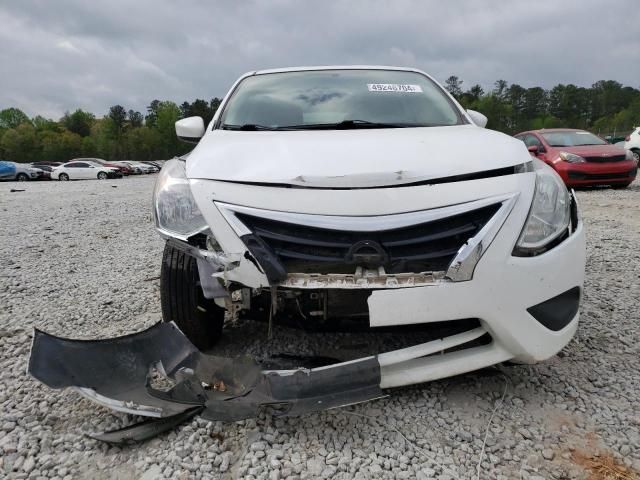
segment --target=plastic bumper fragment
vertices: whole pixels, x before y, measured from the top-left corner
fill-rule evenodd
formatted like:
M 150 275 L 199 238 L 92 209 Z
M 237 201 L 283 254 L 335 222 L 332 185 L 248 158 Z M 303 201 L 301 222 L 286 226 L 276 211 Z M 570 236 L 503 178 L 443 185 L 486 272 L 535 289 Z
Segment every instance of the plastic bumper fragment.
M 49 387 L 57 389 L 70 387 L 98 403 L 118 411 L 160 418 L 153 421 L 93 436 L 116 444 L 139 441 L 171 428 L 198 413 L 207 420 L 235 421 L 255 417 L 264 408 L 270 409 L 274 415 L 297 415 L 371 400 L 384 396 L 380 388 L 380 365 L 376 357 L 371 357 L 321 368 L 278 371 L 263 371 L 255 360 L 247 356 L 235 358 L 218 357 L 200 352 L 173 323 L 159 323 L 144 331 L 118 338 L 99 340 L 74 340 L 56 337 L 36 329 L 28 369 L 31 375 Z

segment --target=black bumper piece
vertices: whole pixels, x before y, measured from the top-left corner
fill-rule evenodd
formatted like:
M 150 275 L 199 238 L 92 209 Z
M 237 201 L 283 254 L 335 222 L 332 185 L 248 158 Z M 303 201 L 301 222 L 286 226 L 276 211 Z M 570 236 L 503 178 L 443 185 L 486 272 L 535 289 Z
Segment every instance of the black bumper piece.
M 200 353 L 173 323 L 159 323 L 144 331 L 117 338 L 101 340 L 73 340 L 56 337 L 36 329 L 28 369 L 31 375 L 51 388 L 73 387 L 94 401 L 116 410 L 159 418 L 113 432 L 108 432 L 94 437 L 113 443 L 125 443 L 142 440 L 168 429 L 196 414 L 208 420 L 234 421 L 256 417 L 261 409 L 268 409 L 275 415 L 297 415 L 372 400 L 384 396 L 380 388 L 380 365 L 375 357 L 322 368 L 281 371 L 263 371 L 253 358 L 246 356 L 233 359 Z

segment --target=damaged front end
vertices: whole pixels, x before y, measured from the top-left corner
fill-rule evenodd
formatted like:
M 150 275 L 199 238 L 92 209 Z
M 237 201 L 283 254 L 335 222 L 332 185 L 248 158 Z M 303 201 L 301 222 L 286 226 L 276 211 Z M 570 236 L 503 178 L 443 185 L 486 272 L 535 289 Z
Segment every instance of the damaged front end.
M 262 369 L 251 357 L 227 358 L 205 354 L 199 351 L 173 323 L 159 323 L 144 331 L 121 337 L 102 340 L 74 340 L 57 337 L 35 329 L 28 371 L 31 375 L 52 389 L 73 388 L 85 397 L 114 410 L 151 417 L 156 419 L 115 431 L 98 434 L 93 437 L 112 443 L 125 443 L 143 440 L 173 427 L 196 414 L 208 420 L 233 421 L 256 417 L 261 409 L 268 409 L 275 415 L 297 415 L 372 400 L 383 396 L 380 386 L 380 364 L 375 356 L 322 368 L 272 371 Z

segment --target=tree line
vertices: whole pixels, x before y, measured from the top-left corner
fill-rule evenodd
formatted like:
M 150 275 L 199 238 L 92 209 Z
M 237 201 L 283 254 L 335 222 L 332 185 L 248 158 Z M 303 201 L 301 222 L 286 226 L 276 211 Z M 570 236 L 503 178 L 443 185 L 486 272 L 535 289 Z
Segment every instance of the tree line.
M 80 109 L 66 113 L 58 120 L 47 119 L 40 115 L 30 118 L 18 108 L 7 108 L 0 111 L 0 159 L 22 162 L 45 160 L 52 161 L 65 161 L 79 157 L 96 157 L 111 160 L 131 159 L 139 161 L 165 159 L 187 152 L 191 147 L 180 142 L 175 135 L 174 124 L 178 119 L 195 115 L 203 117 L 206 124 L 212 119 L 221 101 L 218 97 L 209 101 L 198 99 L 178 105 L 171 101 L 153 100 L 143 113 L 116 104 L 101 118 Z M 561 127 L 584 128 L 601 135 L 623 136 L 640 123 L 640 90 L 612 80 L 601 80 L 587 88 L 569 84 L 559 84 L 548 90 L 538 87 L 527 88 L 501 80 L 496 81 L 492 90 L 487 92 L 477 84 L 465 90 L 461 79 L 451 75 L 445 82 L 445 87 L 464 107 L 476 110 L 486 115 L 489 120 L 487 127 L 510 134 L 532 129 Z
M 57 121 L 39 115 L 31 118 L 17 108 L 7 108 L 0 111 L 0 159 L 18 162 L 49 161 L 65 161 L 80 157 L 102 158 L 108 160 L 130 160 L 143 161 L 165 159 L 187 152 L 191 147 L 179 141 L 175 135 L 174 123 L 181 118 L 197 115 L 203 117 L 206 123 L 212 119 L 221 101 L 218 97 L 209 101 L 198 99 L 192 102 L 185 101 L 180 105 L 170 101 L 153 100 L 146 109 L 146 114 L 117 105 L 110 107 L 109 111 L 101 118 L 81 109 L 66 113 Z
M 640 90 L 612 80 L 600 80 L 588 88 L 572 85 L 559 84 L 548 90 L 538 87 L 527 88 L 501 80 L 496 81 L 492 90 L 486 93 L 480 85 L 474 85 L 467 90 L 463 90 L 463 81 L 456 76 L 450 76 L 445 83 L 445 88 L 466 108 L 479 111 L 489 118 L 487 127 L 510 134 L 533 129 L 565 127 L 587 129 L 601 135 L 624 136 L 640 123 Z

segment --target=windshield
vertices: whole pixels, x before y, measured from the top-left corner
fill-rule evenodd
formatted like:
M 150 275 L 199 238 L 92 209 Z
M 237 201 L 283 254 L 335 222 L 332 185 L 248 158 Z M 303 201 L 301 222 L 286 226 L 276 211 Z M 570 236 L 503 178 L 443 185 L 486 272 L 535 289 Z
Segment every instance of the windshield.
M 549 145 L 553 147 L 566 147 L 590 145 L 604 145 L 607 143 L 597 136 L 587 131 L 562 131 L 558 132 L 554 132 L 542 133 L 542 135 Z
M 234 92 L 221 117 L 222 128 L 250 130 L 267 129 L 364 128 L 415 127 L 453 125 L 463 123 L 457 108 L 437 85 L 424 75 L 415 72 L 382 70 L 321 70 L 264 74 L 248 77 L 241 82 Z

